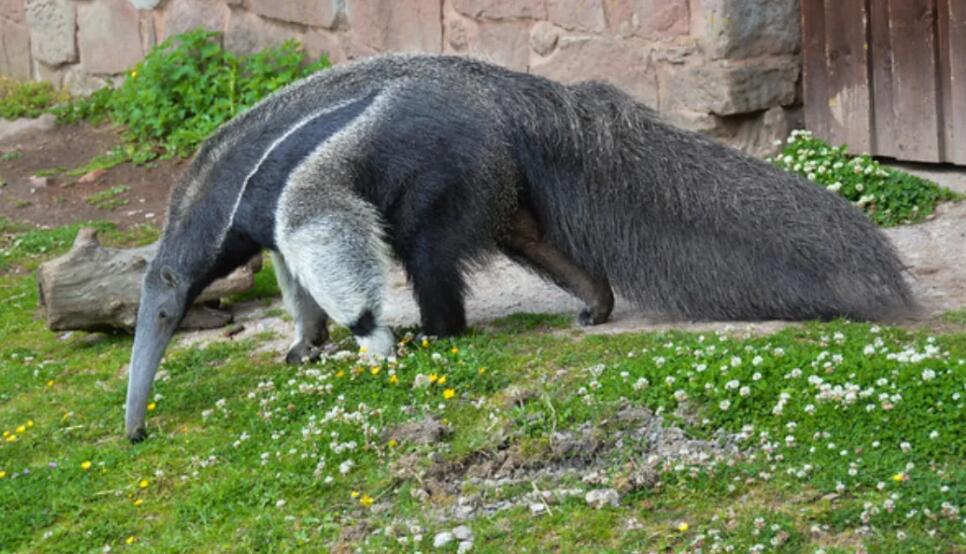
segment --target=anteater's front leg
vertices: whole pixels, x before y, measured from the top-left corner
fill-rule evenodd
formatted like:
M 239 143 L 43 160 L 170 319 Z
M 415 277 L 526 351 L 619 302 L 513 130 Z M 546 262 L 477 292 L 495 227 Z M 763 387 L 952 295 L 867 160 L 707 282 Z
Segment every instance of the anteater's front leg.
M 295 320 L 295 339 L 286 356 L 286 362 L 290 364 L 298 364 L 307 360 L 314 361 L 319 357 L 319 349 L 328 339 L 329 335 L 327 326 L 328 318 L 325 312 L 317 303 L 308 291 L 300 285 L 287 266 L 283 254 L 276 252 L 272 252 L 272 259 L 278 282 L 281 289 L 285 306 Z
M 388 356 L 393 352 L 395 344 L 392 333 L 382 320 L 382 314 L 389 257 L 377 216 L 373 210 L 359 201 L 346 200 L 344 206 L 305 216 L 296 210 L 286 207 L 286 211 L 298 216 L 284 219 L 276 228 L 276 240 L 288 271 L 312 298 L 321 310 L 337 323 L 350 329 L 361 347 L 371 355 Z

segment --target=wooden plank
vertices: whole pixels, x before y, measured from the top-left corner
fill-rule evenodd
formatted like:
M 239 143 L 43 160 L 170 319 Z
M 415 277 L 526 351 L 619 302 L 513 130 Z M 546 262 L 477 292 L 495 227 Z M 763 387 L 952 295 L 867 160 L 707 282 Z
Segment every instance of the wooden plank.
M 893 101 L 896 129 L 897 158 L 905 160 L 936 162 L 940 160 L 940 138 L 941 132 L 938 120 L 941 102 L 937 85 L 938 64 L 937 59 L 935 0 L 888 0 L 890 11 L 890 31 L 893 55 Z
M 966 165 L 966 0 L 940 0 L 938 5 L 939 23 L 940 57 L 939 61 L 942 98 L 941 117 L 943 124 L 943 144 L 942 155 L 943 161 Z
M 829 123 L 831 119 L 828 104 L 828 93 L 825 34 L 825 0 L 801 0 L 802 33 L 803 37 L 803 81 L 804 107 L 806 127 L 817 136 L 826 140 L 835 140 L 830 135 Z
M 868 17 L 865 0 L 838 0 L 826 3 L 825 19 L 826 51 L 828 71 L 828 106 L 831 114 L 830 125 L 830 134 L 834 142 L 847 144 L 852 152 L 869 152 L 872 146 L 871 103 L 871 90 L 869 80 L 869 56 L 867 38 L 867 27 Z
M 893 70 L 892 45 L 889 20 L 890 20 L 889 2 L 873 0 L 869 4 L 870 54 L 873 106 L 873 146 L 871 150 L 875 155 L 895 157 L 899 154 L 895 138 L 898 133 L 893 98 Z

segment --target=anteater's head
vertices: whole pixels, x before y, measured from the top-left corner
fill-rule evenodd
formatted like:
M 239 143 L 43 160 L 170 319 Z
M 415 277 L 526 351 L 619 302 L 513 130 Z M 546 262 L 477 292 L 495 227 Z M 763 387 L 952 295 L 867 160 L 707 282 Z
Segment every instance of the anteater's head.
M 145 419 L 147 400 L 151 390 L 155 374 L 165 350 L 189 305 L 192 288 L 192 283 L 171 266 L 156 258 L 149 266 L 144 279 L 136 326 L 134 344 L 130 365 L 128 389 L 126 403 L 126 433 L 131 442 L 138 442 L 146 438 Z

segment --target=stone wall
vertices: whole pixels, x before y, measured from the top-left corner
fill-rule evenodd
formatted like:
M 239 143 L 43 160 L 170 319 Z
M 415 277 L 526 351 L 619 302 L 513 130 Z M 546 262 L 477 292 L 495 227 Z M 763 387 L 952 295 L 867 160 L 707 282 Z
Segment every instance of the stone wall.
M 757 154 L 765 153 L 797 123 L 800 98 L 799 15 L 798 0 L 0 0 L 0 72 L 21 79 L 45 79 L 76 92 L 89 91 L 106 83 L 139 60 L 147 49 L 167 37 L 198 26 L 223 32 L 225 47 L 244 54 L 290 38 L 299 39 L 311 55 L 326 52 L 335 63 L 388 51 L 417 51 L 467 54 L 564 81 L 599 79 L 609 80 L 664 113 L 679 125 L 705 132 Z

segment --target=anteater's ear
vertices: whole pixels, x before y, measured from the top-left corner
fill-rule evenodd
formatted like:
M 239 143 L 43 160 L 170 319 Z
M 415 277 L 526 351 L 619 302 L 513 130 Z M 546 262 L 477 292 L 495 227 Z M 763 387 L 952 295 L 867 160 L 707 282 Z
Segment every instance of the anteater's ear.
M 178 283 L 177 277 L 175 273 L 170 267 L 166 266 L 162 266 L 160 272 L 160 276 L 163 282 L 168 286 L 173 288 L 177 287 Z

